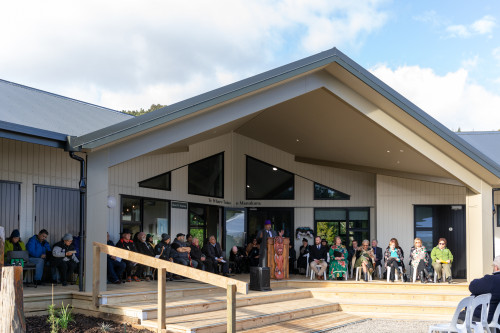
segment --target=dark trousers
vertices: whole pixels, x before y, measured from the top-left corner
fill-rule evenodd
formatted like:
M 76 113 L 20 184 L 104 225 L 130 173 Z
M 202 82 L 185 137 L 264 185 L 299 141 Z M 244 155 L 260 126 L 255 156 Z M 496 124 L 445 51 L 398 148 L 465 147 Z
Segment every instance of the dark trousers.
M 127 264 L 123 261 L 118 261 L 108 258 L 107 261 L 107 277 L 110 282 L 114 282 L 118 280 L 121 280 L 122 275 L 125 270 Z
M 126 266 L 125 269 L 126 276 L 127 278 L 132 276 L 132 270 L 133 270 L 135 265 L 134 264 L 133 262 L 126 260 L 128 261 L 125 261 Z M 122 262 L 124 261 L 123 259 Z
M 398 272 L 398 268 L 400 265 L 400 261 L 399 263 L 396 259 L 392 257 L 387 260 L 387 267 L 391 267 L 390 281 L 391 280 L 392 282 L 395 278 L 395 273 Z
M 417 278 L 422 272 L 424 275 L 424 277 L 428 277 L 429 274 L 428 274 L 425 263 L 423 259 L 421 259 L 418 264 L 417 269 Z
M 67 261 L 61 260 L 57 260 L 52 262 L 52 267 L 54 267 L 58 269 L 60 276 L 61 283 L 67 283 L 68 281 L 72 282 L 72 274 L 77 271 L 78 264 L 72 260 Z
M 220 266 L 223 274 L 228 274 L 229 270 L 229 267 L 228 262 L 226 262 L 222 263 L 215 260 L 210 260 L 209 258 L 206 262 L 207 271 L 209 272 L 218 273 L 218 267 Z

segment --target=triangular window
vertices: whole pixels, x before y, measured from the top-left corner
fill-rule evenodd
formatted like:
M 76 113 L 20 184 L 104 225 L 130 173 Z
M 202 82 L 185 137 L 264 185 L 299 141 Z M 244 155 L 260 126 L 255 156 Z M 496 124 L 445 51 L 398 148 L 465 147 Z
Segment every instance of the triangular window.
M 314 183 L 314 200 L 350 200 L 350 195 L 344 193 L 334 189 L 318 183 Z
M 170 191 L 171 189 L 171 172 L 167 172 L 139 182 L 139 187 L 155 189 Z

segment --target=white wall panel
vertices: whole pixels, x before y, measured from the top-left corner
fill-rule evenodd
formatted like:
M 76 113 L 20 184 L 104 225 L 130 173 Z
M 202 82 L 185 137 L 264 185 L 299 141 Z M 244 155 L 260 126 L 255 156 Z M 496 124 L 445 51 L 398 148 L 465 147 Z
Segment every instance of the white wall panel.
M 440 205 L 465 204 L 466 192 L 465 187 L 442 184 L 380 175 L 377 175 L 377 184 L 376 188 L 377 198 L 376 216 L 377 226 L 377 236 L 381 247 L 385 248 L 392 237 L 397 238 L 406 255 L 413 243 L 414 229 L 414 205 Z

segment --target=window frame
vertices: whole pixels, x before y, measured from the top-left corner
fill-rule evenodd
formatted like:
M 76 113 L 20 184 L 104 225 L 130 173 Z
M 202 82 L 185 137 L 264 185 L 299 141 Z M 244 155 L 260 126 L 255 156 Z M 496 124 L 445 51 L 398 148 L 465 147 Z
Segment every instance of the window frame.
M 205 197 L 215 198 L 219 198 L 223 199 L 225 194 L 225 190 L 224 192 L 225 186 L 225 159 L 224 152 L 225 151 L 218 153 L 204 158 L 190 163 L 187 165 L 188 169 L 188 179 L 187 183 L 188 191 L 187 191 L 189 195 L 195 195 Z M 213 158 L 220 155 L 221 155 L 221 175 L 222 179 L 221 188 L 221 196 L 211 195 L 200 194 L 196 193 L 192 193 L 192 191 L 190 191 L 189 183 L 189 170 L 192 165 L 196 163 L 204 161 L 208 159 Z
M 138 182 L 138 187 L 145 188 L 161 190 L 166 191 L 171 191 L 172 183 L 172 178 L 171 171 L 170 171 L 163 173 L 146 179 Z M 150 186 L 144 186 L 140 184 L 154 179 L 164 175 L 168 175 L 168 183 L 169 185 L 167 189 L 162 188 L 158 187 Z
M 168 234 L 171 234 L 172 223 L 171 217 L 172 213 L 171 200 L 151 197 L 136 196 L 123 194 L 120 194 L 120 234 L 123 230 L 123 225 L 138 225 L 141 232 L 144 230 L 144 200 L 153 200 L 166 202 L 168 207 L 168 215 L 167 217 L 169 222 L 168 229 Z M 140 211 L 140 222 L 136 222 L 124 221 L 122 218 L 123 200 L 124 198 L 133 199 L 139 199 Z
M 248 155 L 246 155 L 245 168 L 245 199 L 248 200 L 274 200 L 278 201 L 285 200 L 295 200 L 295 174 L 291 172 L 281 168 Z M 278 170 L 286 173 L 292 175 L 293 183 L 292 197 L 290 198 L 248 198 L 249 171 L 248 173 L 249 168 L 248 163 L 249 159 L 253 159 L 253 160 L 268 166 L 272 168 L 274 167 L 278 169 Z

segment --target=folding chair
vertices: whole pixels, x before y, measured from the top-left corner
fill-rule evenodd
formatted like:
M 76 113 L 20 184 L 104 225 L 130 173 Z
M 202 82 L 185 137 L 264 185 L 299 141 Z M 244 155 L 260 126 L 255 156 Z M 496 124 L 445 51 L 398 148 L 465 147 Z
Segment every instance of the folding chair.
M 476 332 L 482 332 L 485 330 L 489 333 L 491 333 L 487 320 L 490 300 L 491 300 L 491 295 L 490 293 L 484 294 L 476 296 L 472 301 L 470 306 L 471 310 L 468 318 L 467 316 L 465 321 L 468 332 L 471 332 L 471 328 Z M 473 315 L 477 306 L 481 306 L 481 313 L 479 321 L 473 321 Z
M 471 306 L 472 301 L 474 298 L 473 296 L 469 296 L 462 299 L 457 306 L 457 307 L 450 323 L 442 324 L 431 325 L 429 328 L 428 333 L 437 332 L 447 332 L 468 333 L 466 323 L 458 324 L 458 318 L 461 311 L 466 307 L 466 320 L 470 316 Z

